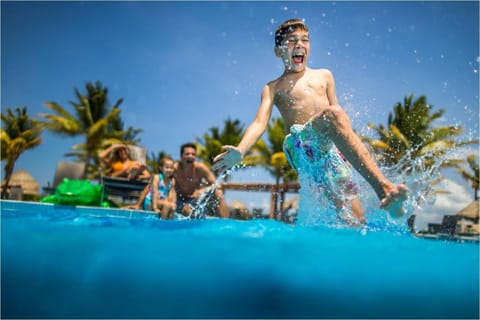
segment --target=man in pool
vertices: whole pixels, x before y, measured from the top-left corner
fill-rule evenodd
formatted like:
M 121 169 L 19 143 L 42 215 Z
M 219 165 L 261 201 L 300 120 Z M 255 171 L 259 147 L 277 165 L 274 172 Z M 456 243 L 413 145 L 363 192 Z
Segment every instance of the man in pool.
M 216 179 L 214 175 L 205 164 L 196 161 L 196 145 L 193 143 L 186 143 L 181 146 L 180 154 L 181 158 L 180 161 L 175 163 L 174 170 L 175 187 L 177 196 L 177 211 L 184 215 L 188 216 L 200 197 L 204 192 L 208 192 L 207 187 L 215 185 Z M 213 193 L 212 201 L 208 204 L 215 206 L 216 215 L 222 218 L 229 218 L 228 208 L 224 199 L 223 192 L 218 188 L 212 189 Z
M 238 146 L 223 146 L 224 152 L 215 157 L 212 169 L 219 172 L 227 170 L 239 162 L 265 131 L 271 116 L 273 105 L 276 105 L 284 120 L 286 127 L 290 132 L 284 140 L 284 151 L 291 165 L 298 171 L 299 175 L 310 175 L 339 212 L 350 210 L 357 219 L 363 220 L 363 210 L 358 199 L 357 189 L 351 180 L 350 164 L 363 176 L 372 187 L 380 200 L 380 207 L 388 211 L 393 218 L 404 215 L 402 204 L 407 198 L 407 187 L 403 184 L 395 185 L 384 176 L 360 139 L 352 130 L 349 118 L 337 100 L 333 75 L 328 69 L 312 69 L 306 66 L 310 51 L 310 42 L 308 28 L 302 20 L 292 19 L 285 22 L 278 27 L 275 34 L 275 55 L 281 58 L 284 65 L 284 72 L 280 77 L 266 84 L 263 89 L 260 104 L 255 118 L 245 132 Z

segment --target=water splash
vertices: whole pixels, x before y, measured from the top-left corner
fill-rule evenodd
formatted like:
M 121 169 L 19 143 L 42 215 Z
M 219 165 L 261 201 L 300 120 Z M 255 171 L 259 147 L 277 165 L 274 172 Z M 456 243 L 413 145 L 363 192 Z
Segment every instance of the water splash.
M 218 205 L 218 201 L 212 201 L 212 198 L 216 190 L 223 180 L 234 171 L 240 168 L 247 167 L 242 162 L 225 171 L 220 174 L 217 178 L 214 184 L 206 188 L 198 198 L 195 205 L 192 209 L 188 217 L 190 219 L 201 219 L 205 218 L 206 213 L 209 211 L 212 205 L 215 207 Z
M 443 162 L 447 160 L 447 156 L 438 157 L 436 152 L 433 150 L 420 156 L 414 157 L 411 152 L 407 152 L 393 167 L 379 167 L 385 176 L 395 184 L 403 183 L 408 187 L 409 195 L 403 206 L 406 213 L 402 218 L 392 218 L 386 211 L 379 209 L 380 202 L 371 186 L 354 169 L 352 179 L 360 191 L 359 196 L 366 213 L 365 217 L 367 224 L 363 225 L 353 216 L 349 204 L 353 198 L 345 195 L 344 189 L 332 187 L 337 196 L 345 202 L 344 211 L 339 214 L 326 193 L 311 176 L 299 174 L 299 182 L 302 187 L 299 192 L 299 208 L 296 221 L 296 225 L 311 227 L 321 227 L 325 226 L 339 229 L 355 227 L 360 227 L 360 231 L 363 235 L 370 231 L 386 231 L 401 234 L 409 234 L 408 219 L 415 211 L 435 202 L 436 194 L 434 187 L 435 183 L 440 177 L 439 171 Z M 219 205 L 212 198 L 221 181 L 237 169 L 247 167 L 243 164 L 238 164 L 220 175 L 214 184 L 205 190 L 198 199 L 188 218 L 193 219 L 204 219 L 208 211 L 214 206 Z M 433 165 L 426 165 L 431 163 L 434 158 Z
M 379 209 L 380 202 L 371 186 L 354 170 L 353 180 L 360 190 L 359 194 L 360 200 L 366 212 L 365 218 L 368 225 L 361 228 L 361 232 L 383 230 L 403 234 L 409 233 L 408 218 L 417 210 L 423 206 L 434 204 L 436 197 L 436 193 L 434 189 L 435 182 L 438 181 L 440 167 L 446 158 L 435 157 L 435 150 L 418 157 L 413 157 L 412 152 L 407 152 L 396 165 L 389 167 L 381 167 L 380 169 L 389 180 L 396 184 L 405 184 L 408 188 L 409 192 L 407 200 L 402 204 L 406 214 L 400 218 L 392 218 L 386 211 Z M 356 220 L 349 208 L 350 199 L 343 197 L 340 190 L 334 190 L 341 199 L 347 203 L 344 212 L 339 213 L 323 191 L 315 182 L 313 178 L 308 177 L 299 177 L 301 183 L 299 210 L 297 218 L 297 224 L 308 226 L 326 226 L 336 228 L 343 228 L 358 225 Z M 436 158 L 433 165 L 427 165 L 429 160 Z

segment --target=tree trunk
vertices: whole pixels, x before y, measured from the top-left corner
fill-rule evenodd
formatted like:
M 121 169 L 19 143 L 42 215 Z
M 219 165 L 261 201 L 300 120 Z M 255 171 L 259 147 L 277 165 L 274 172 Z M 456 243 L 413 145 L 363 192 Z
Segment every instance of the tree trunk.
M 8 189 L 10 184 L 11 177 L 13 173 L 15 163 L 18 158 L 18 156 L 14 156 L 13 158 L 8 159 L 6 164 L 5 167 L 5 177 L 4 181 L 6 181 L 2 184 L 2 188 L 4 192 L 7 192 Z

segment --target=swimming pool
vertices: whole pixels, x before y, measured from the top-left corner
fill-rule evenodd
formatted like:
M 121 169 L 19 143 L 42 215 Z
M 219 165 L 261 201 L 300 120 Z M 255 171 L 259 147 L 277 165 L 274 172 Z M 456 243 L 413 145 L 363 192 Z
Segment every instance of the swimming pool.
M 373 227 L 359 229 L 318 226 L 294 226 L 270 220 L 241 221 L 212 219 L 164 221 L 136 211 L 59 206 L 10 201 L 1 201 L 2 241 L 2 318 L 284 318 L 479 318 L 479 243 L 458 243 L 415 238 L 408 233 Z

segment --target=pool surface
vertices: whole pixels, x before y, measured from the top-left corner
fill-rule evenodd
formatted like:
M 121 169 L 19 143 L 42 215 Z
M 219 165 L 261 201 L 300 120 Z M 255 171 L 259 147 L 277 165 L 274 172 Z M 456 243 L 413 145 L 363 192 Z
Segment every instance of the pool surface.
M 320 226 L 294 226 L 270 220 L 239 221 L 230 219 L 184 220 L 166 221 L 135 211 L 63 206 L 11 201 L 1 201 L 2 240 L 1 265 L 1 318 L 475 318 L 479 318 L 479 243 L 463 243 L 414 238 L 408 232 L 371 226 L 361 229 Z

